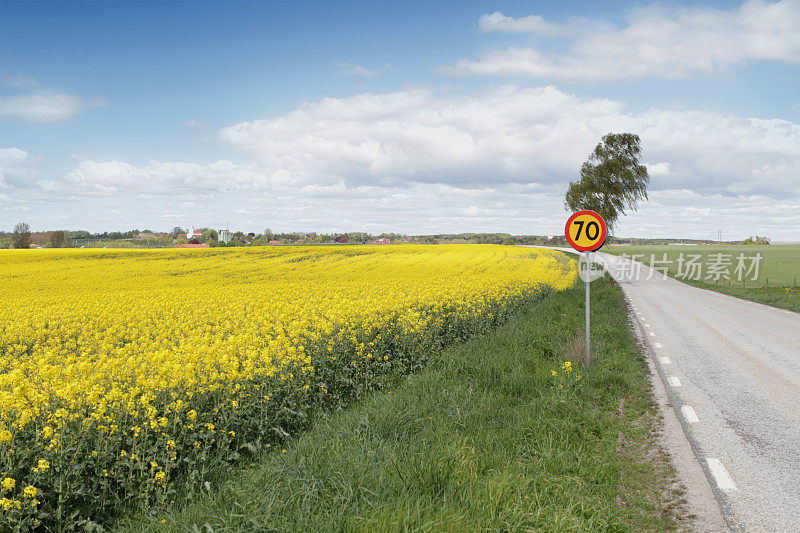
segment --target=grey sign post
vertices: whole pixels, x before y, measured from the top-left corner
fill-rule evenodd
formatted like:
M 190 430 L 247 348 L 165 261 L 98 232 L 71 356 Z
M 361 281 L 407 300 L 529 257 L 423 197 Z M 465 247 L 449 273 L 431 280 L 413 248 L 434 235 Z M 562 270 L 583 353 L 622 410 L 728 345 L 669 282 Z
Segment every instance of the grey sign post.
M 591 366 L 590 336 L 590 318 L 591 314 L 590 307 L 590 288 L 591 282 L 599 278 L 604 274 L 605 268 L 605 262 L 601 258 L 597 258 L 593 252 L 586 251 L 579 256 L 579 276 L 584 281 L 585 287 L 585 361 L 587 366 Z
M 591 366 L 590 337 L 590 283 L 602 274 L 602 270 L 599 272 L 594 270 L 591 252 L 595 251 L 602 247 L 606 239 L 608 230 L 606 223 L 598 213 L 590 210 L 581 210 L 571 215 L 565 224 L 565 236 L 568 243 L 576 250 L 580 252 L 585 252 L 585 256 L 579 256 L 579 273 L 585 284 L 585 344 L 586 348 L 585 361 L 586 366 Z
M 585 357 L 587 366 L 591 366 L 590 343 L 590 289 L 592 264 L 590 252 L 586 250 L 585 254 L 586 270 L 586 274 L 584 278 L 585 284 L 585 353 Z

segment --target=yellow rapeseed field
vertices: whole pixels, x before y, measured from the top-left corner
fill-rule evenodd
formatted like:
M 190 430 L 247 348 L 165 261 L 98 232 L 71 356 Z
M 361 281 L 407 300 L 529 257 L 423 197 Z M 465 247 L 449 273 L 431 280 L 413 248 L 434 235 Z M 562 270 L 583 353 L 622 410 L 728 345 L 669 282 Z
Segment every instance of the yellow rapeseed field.
M 440 346 L 490 328 L 534 297 L 570 286 L 576 278 L 575 264 L 555 252 L 498 246 L 408 246 L 388 247 L 338 246 L 189 250 L 12 250 L 0 251 L 0 511 L 4 527 L 81 527 L 102 521 L 125 505 L 168 502 L 184 484 L 203 483 L 210 468 L 272 445 L 305 426 L 317 410 L 340 408 L 365 392 L 383 388 L 387 377 L 414 372 Z

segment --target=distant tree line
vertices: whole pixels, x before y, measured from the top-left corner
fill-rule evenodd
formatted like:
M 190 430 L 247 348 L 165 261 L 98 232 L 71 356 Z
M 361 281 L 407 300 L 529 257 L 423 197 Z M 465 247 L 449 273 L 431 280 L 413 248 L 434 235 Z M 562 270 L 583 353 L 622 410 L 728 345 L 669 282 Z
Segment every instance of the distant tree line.
M 33 245 L 44 247 L 60 248 L 67 246 L 68 232 L 63 230 L 40 232 L 31 232 L 28 223 L 21 222 L 16 225 L 12 233 L 8 234 L 0 231 L 0 248 L 7 248 L 26 249 Z
M 0 232 L 0 248 L 27 248 L 31 245 L 46 247 L 120 247 L 127 248 L 156 247 L 167 248 L 186 243 L 205 244 L 214 247 L 263 246 L 273 244 L 371 244 L 384 239 L 391 244 L 490 244 L 568 246 L 564 236 L 514 235 L 507 233 L 450 233 L 423 235 L 407 235 L 393 232 L 377 234 L 362 232 L 334 233 L 298 232 L 277 233 L 267 230 L 262 233 L 236 231 L 230 233 L 230 240 L 227 244 L 219 240 L 219 231 L 212 228 L 202 228 L 195 230 L 201 234 L 190 240 L 185 238 L 187 231 L 177 226 L 169 232 L 155 232 L 147 229 L 122 232 L 103 232 L 93 233 L 82 230 L 73 231 L 59 230 L 39 232 L 32 232 L 26 223 L 16 224 L 13 233 Z M 690 244 L 711 244 L 716 242 L 705 239 L 685 239 L 663 238 L 654 239 L 609 237 L 608 244 L 650 245 L 683 243 Z M 755 236 L 745 240 L 743 244 L 769 244 L 769 237 Z

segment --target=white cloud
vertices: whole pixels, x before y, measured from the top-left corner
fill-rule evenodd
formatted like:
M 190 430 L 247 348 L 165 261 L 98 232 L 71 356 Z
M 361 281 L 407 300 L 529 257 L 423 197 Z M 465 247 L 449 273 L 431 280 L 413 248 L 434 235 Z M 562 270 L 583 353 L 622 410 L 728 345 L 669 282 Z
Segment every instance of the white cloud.
M 643 113 L 628 113 L 620 101 L 576 97 L 552 87 L 524 88 L 505 86 L 485 93 L 461 96 L 416 90 L 387 94 L 370 94 L 306 103 L 286 115 L 234 125 L 220 131 L 220 137 L 249 156 L 249 162 L 219 161 L 208 163 L 151 161 L 141 164 L 119 161 L 81 161 L 61 179 L 39 183 L 38 194 L 63 198 L 66 191 L 99 206 L 119 206 L 119 197 L 124 196 L 138 222 L 148 212 L 154 221 L 179 208 L 209 220 L 198 224 L 245 224 L 256 220 L 256 226 L 314 231 L 389 230 L 411 232 L 508 231 L 519 233 L 558 233 L 563 213 L 562 200 L 567 181 L 577 178 L 579 169 L 601 137 L 612 130 L 639 133 L 651 176 L 650 203 L 620 224 L 620 234 L 660 235 L 664 232 L 692 236 L 722 216 L 748 222 L 748 231 L 786 239 L 798 234 L 794 227 L 782 230 L 775 217 L 784 217 L 800 203 L 796 176 L 800 175 L 800 126 L 787 121 L 755 119 L 697 111 L 653 109 Z
M 650 164 L 646 163 L 645 165 L 647 168 L 649 176 L 654 177 L 670 175 L 672 173 L 670 165 L 668 162 L 658 162 L 660 163 Z
M 343 179 L 350 185 L 367 184 L 386 185 L 411 181 L 439 183 L 486 183 L 516 181 L 551 181 L 560 179 L 567 168 L 591 149 L 592 141 L 581 146 L 581 141 L 596 140 L 601 127 L 591 126 L 598 117 L 619 116 L 622 103 L 601 99 L 581 100 L 550 87 L 529 89 L 508 86 L 477 96 L 441 97 L 431 91 L 417 90 L 386 94 L 365 94 L 343 99 L 329 99 L 307 104 L 282 117 L 238 124 L 221 130 L 221 138 L 239 148 L 255 155 L 261 164 L 275 172 L 283 172 L 287 184 L 334 183 Z M 570 130 L 569 125 L 582 124 L 578 131 Z
M 547 36 L 554 36 L 561 35 L 571 32 L 568 28 L 562 25 L 550 22 L 537 15 L 531 15 L 519 18 L 515 18 L 506 16 L 501 12 L 496 12 L 489 14 L 485 14 L 479 18 L 478 25 L 483 32 L 498 31 L 512 33 L 530 33 Z
M 619 28 L 590 21 L 572 21 L 567 26 L 551 23 L 536 15 L 516 19 L 497 12 L 481 17 L 478 25 L 485 31 L 523 32 L 544 36 L 574 34 L 570 49 L 562 53 L 548 52 L 542 49 L 513 47 L 503 50 L 492 50 L 478 60 L 463 59 L 443 70 L 452 74 L 523 75 L 571 80 L 586 80 L 648 77 L 681 78 L 696 74 L 709 74 L 748 60 L 774 60 L 792 63 L 800 63 L 800 1 L 784 0 L 774 3 L 752 0 L 730 11 L 693 7 L 667 7 L 657 4 L 634 9 L 627 17 L 627 26 Z
M 443 96 L 422 90 L 385 94 L 365 94 L 343 99 L 328 99 L 306 104 L 285 116 L 243 123 L 221 130 L 221 138 L 255 157 L 269 175 L 279 177 L 282 186 L 328 185 L 343 182 L 352 187 L 365 184 L 391 186 L 417 182 L 453 184 L 462 187 L 503 183 L 559 185 L 573 177 L 598 140 L 609 131 L 629 131 L 640 135 L 655 188 L 685 188 L 729 194 L 761 193 L 781 196 L 787 189 L 796 192 L 795 177 L 800 174 L 800 126 L 789 121 L 753 119 L 707 112 L 653 109 L 643 113 L 624 113 L 624 103 L 603 99 L 581 99 L 552 87 L 524 88 L 505 86 L 484 94 L 468 96 Z
M 371 78 L 379 76 L 382 70 L 377 69 L 371 69 L 341 61 L 340 61 L 335 64 L 343 74 L 353 75 Z
M 215 191 L 267 190 L 272 183 L 278 183 L 282 180 L 280 174 L 276 175 L 250 165 L 239 165 L 227 160 L 221 160 L 208 164 L 185 162 L 167 162 L 151 161 L 143 165 L 134 165 L 126 162 L 116 161 L 97 162 L 89 160 L 80 162 L 75 169 L 67 173 L 60 184 L 61 188 L 75 188 L 90 193 L 105 195 L 114 195 L 122 193 L 138 193 L 146 195 L 159 194 L 173 194 L 177 192 L 193 192 L 200 194 Z
M 41 92 L 35 94 L 0 96 L 0 120 L 15 119 L 32 122 L 49 122 L 63 120 L 91 108 L 105 105 L 105 101 L 101 99 L 86 101 L 72 95 Z
M 604 133 L 628 131 L 640 135 L 653 190 L 678 189 L 731 196 L 758 194 L 777 198 L 798 195 L 796 176 L 800 175 L 800 126 L 789 121 L 746 118 L 707 112 L 653 109 L 642 113 L 626 113 L 622 102 L 603 99 L 581 99 L 552 87 L 524 88 L 505 86 L 479 95 L 453 96 L 418 90 L 386 94 L 366 94 L 340 99 L 331 98 L 304 104 L 287 115 L 234 125 L 220 131 L 221 138 L 252 157 L 246 164 L 225 160 L 208 163 L 150 161 L 140 165 L 121 161 L 82 161 L 61 179 L 39 182 L 42 191 L 76 190 L 103 195 L 133 194 L 158 195 L 191 192 L 197 194 L 243 191 L 292 192 L 312 199 L 387 189 L 396 194 L 419 183 L 440 184 L 465 189 L 513 185 L 524 187 L 526 192 L 560 195 Z M 6 174 L 18 177 L 30 171 L 21 154 L 14 152 L 16 159 L 7 155 Z
M 35 171 L 28 153 L 24 150 L 17 148 L 9 147 L 11 148 L 0 148 L 0 189 L 7 188 L 27 187 L 32 185 L 36 175 Z

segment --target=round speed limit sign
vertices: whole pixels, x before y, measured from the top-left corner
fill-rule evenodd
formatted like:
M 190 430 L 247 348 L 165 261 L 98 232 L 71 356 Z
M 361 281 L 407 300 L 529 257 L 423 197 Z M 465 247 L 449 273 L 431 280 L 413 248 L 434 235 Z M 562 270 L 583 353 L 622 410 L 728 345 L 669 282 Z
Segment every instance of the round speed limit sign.
M 604 244 L 607 234 L 607 227 L 605 221 L 598 213 L 588 210 L 583 210 L 575 213 L 568 219 L 565 228 L 565 235 L 568 242 L 574 249 L 584 252 L 589 252 L 597 250 Z

